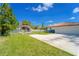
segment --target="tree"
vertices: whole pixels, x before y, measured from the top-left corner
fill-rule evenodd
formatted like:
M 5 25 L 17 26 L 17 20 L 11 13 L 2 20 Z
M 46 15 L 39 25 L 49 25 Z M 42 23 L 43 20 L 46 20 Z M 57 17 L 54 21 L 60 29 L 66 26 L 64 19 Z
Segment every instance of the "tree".
M 22 23 L 22 25 L 27 25 L 31 26 L 31 22 L 26 20 L 23 20 Z
M 44 23 L 42 23 L 42 25 L 41 29 L 44 29 Z
M 27 27 L 27 30 L 30 30 L 31 24 L 32 23 L 26 20 L 23 20 L 22 23 L 22 28 L 25 32 Z
M 10 31 L 16 29 L 17 25 L 18 27 L 18 22 L 12 12 L 12 10 L 9 6 L 9 4 L 5 3 L 1 5 L 0 10 L 0 35 L 5 36 L 3 35 L 8 35 Z

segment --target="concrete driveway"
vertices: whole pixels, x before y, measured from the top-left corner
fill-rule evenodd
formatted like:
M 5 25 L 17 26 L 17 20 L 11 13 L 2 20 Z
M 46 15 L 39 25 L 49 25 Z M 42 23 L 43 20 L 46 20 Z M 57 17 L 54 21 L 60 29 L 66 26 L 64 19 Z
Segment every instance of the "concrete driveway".
M 58 48 L 73 54 L 75 55 L 79 55 L 79 37 L 74 35 L 70 35 L 56 34 L 51 34 L 45 35 L 33 34 L 34 35 L 29 35 L 32 37 L 47 43 Z

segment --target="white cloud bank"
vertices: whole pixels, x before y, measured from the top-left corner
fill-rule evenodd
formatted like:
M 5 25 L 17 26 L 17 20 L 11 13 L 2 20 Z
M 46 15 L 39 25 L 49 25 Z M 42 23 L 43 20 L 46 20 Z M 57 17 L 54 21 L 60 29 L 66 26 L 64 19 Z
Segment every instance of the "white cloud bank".
M 47 22 L 51 23 L 55 21 L 50 20 Z
M 77 7 L 73 9 L 73 13 L 78 13 L 79 11 L 79 7 Z
M 30 8 L 25 8 L 27 10 Z
M 53 7 L 53 3 L 44 3 L 41 5 L 42 4 L 38 5 L 35 9 L 35 7 L 32 7 L 33 12 L 34 11 L 41 12 L 47 10 L 48 10 L 48 9 Z
M 72 17 L 70 18 L 71 20 L 76 19 L 76 17 Z

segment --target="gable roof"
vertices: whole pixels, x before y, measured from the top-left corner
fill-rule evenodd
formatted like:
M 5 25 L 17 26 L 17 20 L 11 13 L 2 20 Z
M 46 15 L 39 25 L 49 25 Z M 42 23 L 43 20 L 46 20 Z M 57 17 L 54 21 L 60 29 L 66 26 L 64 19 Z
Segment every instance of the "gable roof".
M 79 22 L 66 22 L 64 23 L 60 23 L 52 25 L 47 26 L 49 27 L 58 27 L 69 26 L 79 26 Z

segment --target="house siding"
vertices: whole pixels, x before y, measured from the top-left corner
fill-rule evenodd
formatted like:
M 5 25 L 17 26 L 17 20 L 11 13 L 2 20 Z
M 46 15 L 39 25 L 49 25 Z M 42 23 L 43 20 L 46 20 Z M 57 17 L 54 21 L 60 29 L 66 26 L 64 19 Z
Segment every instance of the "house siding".
M 72 34 L 79 35 L 79 26 L 63 26 L 61 27 L 52 27 L 52 29 L 55 29 L 55 33 L 64 34 Z

